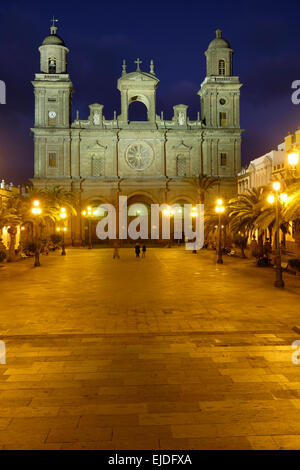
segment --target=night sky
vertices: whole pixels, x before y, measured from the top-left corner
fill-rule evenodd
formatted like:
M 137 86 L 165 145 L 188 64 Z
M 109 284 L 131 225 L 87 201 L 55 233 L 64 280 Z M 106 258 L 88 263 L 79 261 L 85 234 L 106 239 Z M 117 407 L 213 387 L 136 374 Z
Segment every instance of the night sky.
M 18 184 L 33 176 L 33 140 L 29 129 L 33 126 L 34 98 L 31 81 L 39 70 L 39 56 L 38 47 L 49 33 L 50 19 L 54 14 L 58 19 L 58 33 L 64 40 L 70 51 L 68 58 L 68 68 L 75 90 L 73 97 L 73 118 L 78 108 L 81 119 L 86 119 L 89 112 L 88 105 L 95 102 L 103 104 L 105 118 L 112 119 L 114 110 L 120 111 L 120 101 L 116 83 L 121 73 L 122 58 L 127 60 L 127 72 L 135 70 L 134 60 L 139 56 L 143 62 L 141 70 L 149 71 L 150 58 L 154 60 L 156 75 L 160 80 L 157 96 L 157 114 L 164 110 L 164 118 L 171 119 L 174 104 L 184 103 L 189 106 L 188 112 L 190 119 L 195 119 L 200 108 L 198 91 L 205 76 L 205 51 L 209 43 L 215 36 L 215 29 L 220 28 L 234 50 L 234 74 L 239 76 L 243 86 L 241 90 L 241 127 L 246 130 L 243 135 L 242 156 L 243 164 L 274 148 L 283 140 L 288 131 L 295 131 L 300 124 L 300 107 L 291 103 L 291 82 L 300 78 L 300 44 L 299 25 L 300 7 L 299 0 L 276 3 L 272 1 L 173 1 L 167 0 L 129 1 L 65 2 L 53 0 L 49 2 L 34 1 L 2 3 L 0 10 L 0 79 L 6 81 L 7 93 L 7 105 L 0 105 L 0 177 Z

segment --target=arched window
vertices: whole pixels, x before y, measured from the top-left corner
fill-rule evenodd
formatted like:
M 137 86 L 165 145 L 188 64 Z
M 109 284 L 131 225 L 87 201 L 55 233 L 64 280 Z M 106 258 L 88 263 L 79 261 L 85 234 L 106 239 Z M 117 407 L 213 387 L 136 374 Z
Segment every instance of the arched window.
M 219 59 L 219 75 L 225 75 L 225 62 L 222 58 L 220 61 Z
M 48 61 L 48 69 L 49 73 L 56 73 L 56 58 L 54 57 L 50 57 Z
M 148 121 L 148 113 L 146 105 L 140 101 L 137 100 L 137 97 L 133 97 L 128 109 L 128 120 L 131 121 Z

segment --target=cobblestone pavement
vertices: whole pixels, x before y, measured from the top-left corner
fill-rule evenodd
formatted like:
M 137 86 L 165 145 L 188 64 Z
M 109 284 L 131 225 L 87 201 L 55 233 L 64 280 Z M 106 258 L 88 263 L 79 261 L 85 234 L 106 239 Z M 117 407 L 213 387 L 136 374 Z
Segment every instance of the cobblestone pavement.
M 68 250 L 67 257 L 54 254 L 42 258 L 42 267 L 33 269 L 31 259 L 0 268 L 1 309 L 0 314 L 0 339 L 6 342 L 7 363 L 0 366 L 0 449 L 266 449 L 300 449 L 300 366 L 292 363 L 292 342 L 300 338 L 299 315 L 300 277 L 285 274 L 286 288 L 283 292 L 273 287 L 274 272 L 268 268 L 257 268 L 253 261 L 226 257 L 224 265 L 216 265 L 213 253 L 201 251 L 197 256 L 182 249 L 148 249 L 146 259 L 135 259 L 133 250 L 123 248 L 120 260 L 113 260 L 110 249 L 85 250 L 79 249 Z

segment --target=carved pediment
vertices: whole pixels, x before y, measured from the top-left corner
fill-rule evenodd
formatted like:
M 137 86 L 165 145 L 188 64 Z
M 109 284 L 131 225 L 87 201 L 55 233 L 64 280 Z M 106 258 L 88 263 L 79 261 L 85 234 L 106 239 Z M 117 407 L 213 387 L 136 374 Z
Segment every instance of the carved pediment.
M 130 81 L 139 81 L 154 82 L 156 83 L 160 81 L 154 76 L 145 72 L 137 71 L 126 74 L 118 80 L 123 82 Z
M 97 140 L 96 142 L 88 146 L 87 147 L 88 150 L 92 152 L 101 153 L 103 154 L 107 148 L 108 147 L 103 145 Z
M 173 146 L 173 149 L 177 151 L 175 152 L 182 152 L 186 153 L 190 152 L 190 151 L 192 148 L 192 146 L 189 146 L 183 143 L 185 142 L 181 141 L 177 146 Z

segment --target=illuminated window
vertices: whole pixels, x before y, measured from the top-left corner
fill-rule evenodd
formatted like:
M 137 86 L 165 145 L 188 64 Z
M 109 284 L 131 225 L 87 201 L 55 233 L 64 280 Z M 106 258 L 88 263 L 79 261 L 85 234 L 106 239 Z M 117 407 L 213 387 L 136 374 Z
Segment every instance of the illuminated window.
M 227 125 L 227 113 L 223 112 L 220 112 L 219 115 L 220 122 L 220 126 L 223 127 Z
M 57 156 L 55 152 L 50 152 L 48 155 L 48 166 L 51 168 L 56 168 L 57 166 Z
M 226 166 L 227 164 L 227 154 L 225 153 L 221 153 L 220 156 L 220 165 L 222 166 Z
M 225 62 L 222 58 L 222 60 L 219 60 L 219 75 L 225 75 Z

